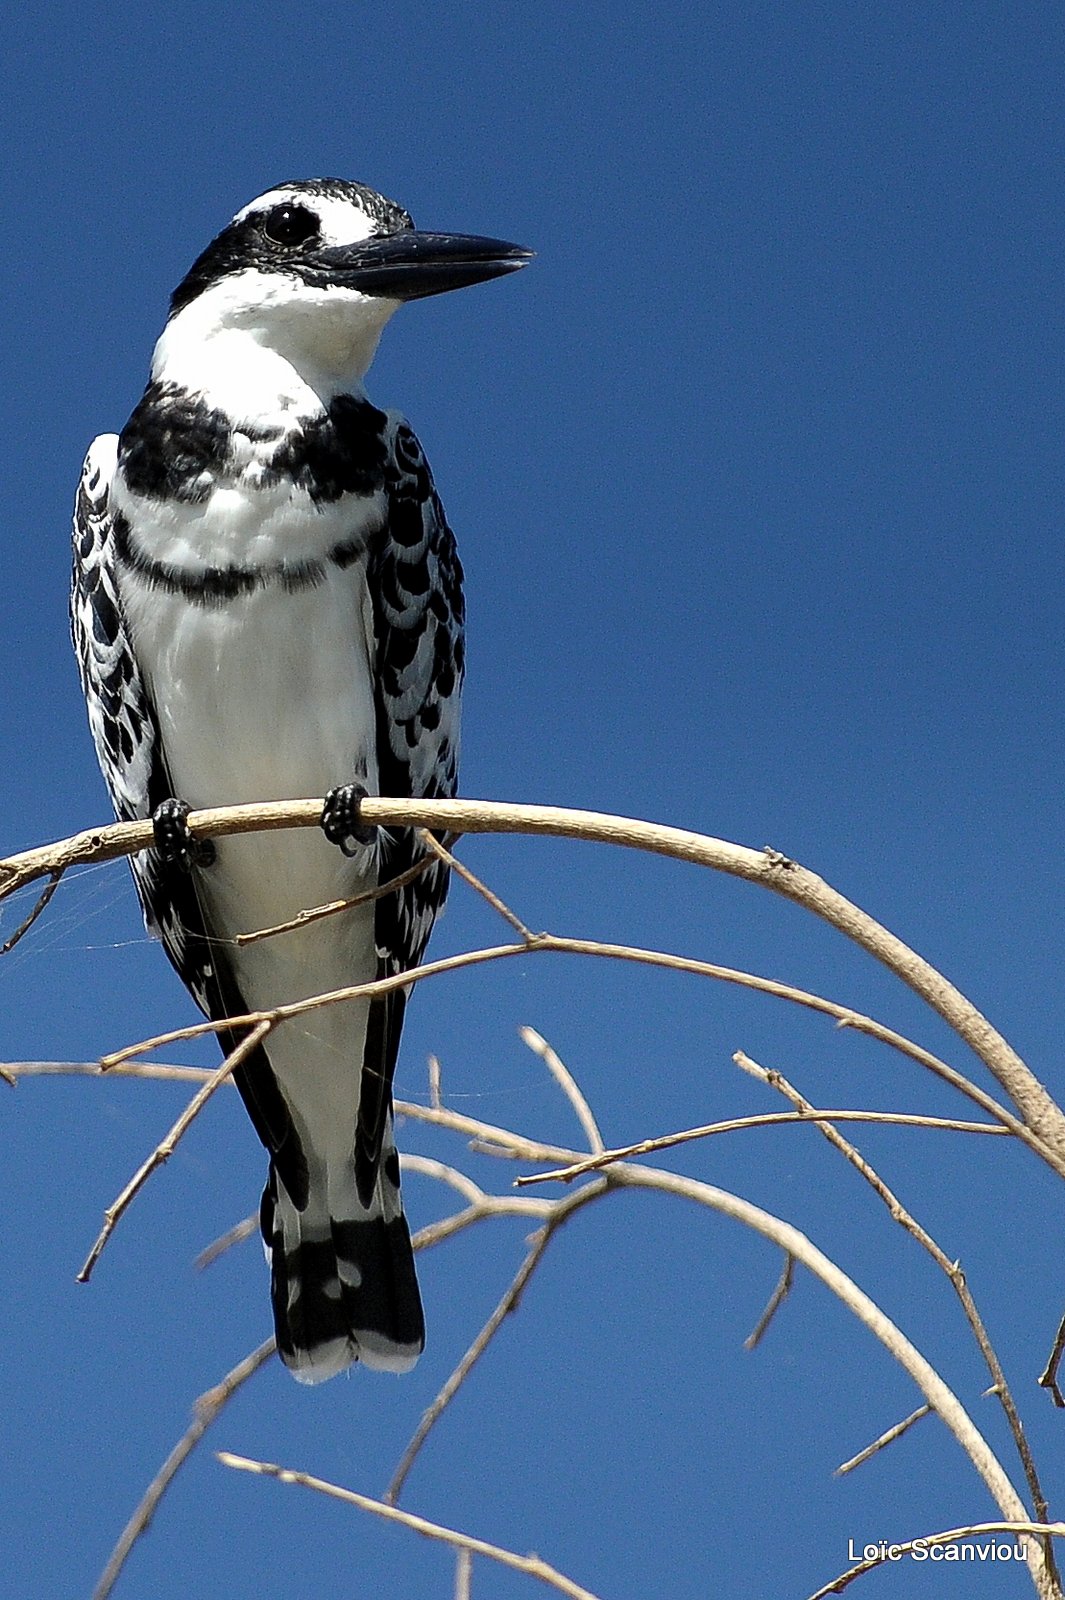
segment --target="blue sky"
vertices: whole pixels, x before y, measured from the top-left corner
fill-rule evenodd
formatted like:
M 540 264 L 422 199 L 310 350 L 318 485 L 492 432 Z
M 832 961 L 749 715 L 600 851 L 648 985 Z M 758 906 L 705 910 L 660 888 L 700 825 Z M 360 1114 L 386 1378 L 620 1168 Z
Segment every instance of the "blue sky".
M 358 177 L 401 201 L 422 226 L 511 237 L 539 253 L 518 278 L 405 309 L 388 330 L 368 385 L 374 400 L 405 409 L 426 447 L 466 565 L 471 629 L 462 790 L 469 795 L 601 807 L 782 849 L 815 868 L 944 968 L 1061 1094 L 1061 966 L 1063 328 L 1065 19 L 1049 4 L 472 5 L 112 5 L 94 14 L 46 1 L 6 23 L 2 510 L 0 852 L 59 837 L 107 816 L 65 632 L 69 510 L 83 452 L 95 432 L 119 428 L 139 395 L 171 287 L 231 213 L 278 179 L 323 174 Z M 777 1277 L 777 1256 L 729 1223 L 660 1199 L 620 1194 L 577 1217 L 413 1472 L 408 1508 L 552 1561 L 600 1595 L 805 1595 L 847 1564 L 847 1542 L 907 1536 L 993 1514 L 985 1489 L 934 1421 L 842 1482 L 832 1468 L 917 1404 L 910 1384 L 822 1290 L 806 1279 L 757 1353 L 740 1348 Z M 256 1203 L 265 1160 L 234 1096 L 220 1096 L 126 1217 L 87 1289 L 72 1282 L 103 1211 L 185 1101 L 170 1085 L 30 1080 L 0 1100 L 5 1190 L 0 1527 L 12 1594 L 86 1595 L 126 1517 L 204 1390 L 268 1332 L 267 1272 L 253 1243 L 200 1277 L 192 1257 Z M 788 1008 L 688 979 L 544 957 L 425 985 L 410 1008 L 398 1092 L 424 1100 L 426 1053 L 437 1051 L 453 1108 L 557 1141 L 576 1138 L 568 1111 L 515 1030 L 537 1026 L 576 1071 L 612 1142 L 778 1106 L 729 1063 L 737 1047 L 786 1072 L 816 1102 L 957 1113 L 961 1103 L 880 1048 Z M 975 1073 L 978 1069 L 900 985 L 798 909 L 690 869 L 572 845 L 479 839 L 464 853 L 535 927 L 678 950 L 789 980 L 875 1014 Z M 447 1556 L 307 1493 L 226 1473 L 206 1448 L 187 1466 L 130 1562 L 120 1596 L 450 1594 Z M 1057 1189 L 1032 1158 L 1002 1142 L 872 1128 L 857 1141 L 967 1273 L 1020 1401 L 1054 1510 L 1062 1511 L 1062 1421 L 1034 1385 L 1064 1300 Z M 208 1441 L 379 1493 L 419 1417 L 521 1260 L 523 1226 L 499 1221 L 423 1261 L 430 1344 L 417 1372 L 398 1383 L 361 1372 L 311 1393 L 269 1368 L 233 1404 Z M 82 1060 L 192 1017 L 192 1005 L 141 928 L 124 866 L 77 873 L 0 971 L 4 1059 Z M 1017 1473 L 948 1289 L 812 1131 L 779 1129 L 691 1148 L 673 1163 L 787 1215 L 841 1261 L 937 1363 Z M 1023 1594 L 1023 1570 L 870 1576 L 880 1595 Z M 500 937 L 485 907 L 457 892 L 432 948 L 443 955 Z M 409 1124 L 400 1138 L 505 1187 L 513 1173 Z M 477 1566 L 477 1600 L 534 1592 L 528 1580 Z M 412 1179 L 407 1204 L 417 1226 L 445 1209 L 439 1186 Z

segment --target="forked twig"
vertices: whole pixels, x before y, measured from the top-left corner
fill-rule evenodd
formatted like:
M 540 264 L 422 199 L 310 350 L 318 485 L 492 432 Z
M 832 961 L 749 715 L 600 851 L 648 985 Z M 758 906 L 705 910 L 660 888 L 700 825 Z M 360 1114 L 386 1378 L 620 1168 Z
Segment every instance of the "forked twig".
M 164 1138 L 141 1166 L 105 1213 L 104 1224 L 76 1279 L 80 1283 L 87 1282 L 118 1221 L 153 1172 L 169 1158 L 177 1144 L 213 1093 L 254 1050 L 271 1029 L 273 1023 L 267 1018 L 255 1026 L 203 1085 Z
M 523 1556 L 404 1511 L 393 1506 L 304 1473 L 225 1452 L 216 1452 L 217 1458 L 226 1467 L 273 1477 L 283 1483 L 303 1486 L 409 1528 L 429 1538 L 489 1559 L 539 1580 L 574 1600 L 596 1600 L 595 1596 L 535 1555 Z
M 992 1379 L 992 1386 L 1003 1408 L 1029 1487 L 1037 1520 L 1047 1521 L 1048 1508 L 1021 1419 L 1000 1362 L 981 1318 L 959 1262 L 950 1259 L 935 1240 L 913 1216 L 858 1150 L 827 1120 L 818 1122 L 818 1129 L 873 1189 L 891 1215 L 922 1247 L 948 1279 L 957 1296 Z M 777 1090 L 800 1112 L 809 1115 L 813 1109 L 803 1095 L 779 1072 L 762 1067 L 743 1052 L 737 1052 L 733 1059 L 743 1070 Z M 1046 1540 L 1045 1552 L 1051 1582 L 1061 1588 L 1052 1543 Z M 876 1445 L 877 1450 L 890 1440 L 885 1439 Z M 898 1432 L 903 1432 L 908 1424 L 902 1424 Z

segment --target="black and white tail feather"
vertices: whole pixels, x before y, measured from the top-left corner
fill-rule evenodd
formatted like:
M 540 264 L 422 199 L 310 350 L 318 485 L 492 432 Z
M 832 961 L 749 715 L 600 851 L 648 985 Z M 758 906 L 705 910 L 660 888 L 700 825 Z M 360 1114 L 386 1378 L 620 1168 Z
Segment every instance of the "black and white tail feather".
M 361 383 L 383 326 L 400 301 L 497 276 L 524 264 L 529 253 L 494 240 L 416 233 L 406 212 L 372 191 L 340 179 L 284 184 L 246 207 L 200 257 L 176 292 L 145 393 L 120 436 L 101 435 L 87 456 L 75 509 L 72 631 L 97 754 L 119 818 L 146 819 L 175 796 L 195 807 L 319 795 L 346 781 L 383 794 L 450 797 L 456 789 L 464 614 L 461 565 L 424 456 L 407 423 L 367 401 Z M 359 1360 L 383 1370 L 406 1371 L 423 1348 L 424 1326 L 392 1130 L 392 1086 L 408 990 L 312 1010 L 279 1026 L 234 1075 L 271 1165 L 260 1211 L 279 1352 L 299 1380 L 317 1383 Z M 435 860 L 403 887 L 340 914 L 246 946 L 235 935 L 289 920 L 306 906 L 365 893 L 414 866 L 421 850 L 410 830 L 382 831 L 349 855 L 307 830 L 219 839 L 213 864 L 175 861 L 158 847 L 131 860 L 146 920 L 201 1009 L 214 1021 L 406 971 L 418 964 L 447 890 L 447 872 Z M 246 1035 L 239 1026 L 218 1032 L 226 1050 Z

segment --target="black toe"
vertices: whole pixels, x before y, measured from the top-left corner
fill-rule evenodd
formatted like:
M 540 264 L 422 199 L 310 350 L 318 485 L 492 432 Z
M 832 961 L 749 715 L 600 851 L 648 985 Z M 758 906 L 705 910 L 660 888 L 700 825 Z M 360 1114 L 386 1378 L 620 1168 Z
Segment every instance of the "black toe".
M 187 871 L 194 866 L 210 866 L 216 858 L 215 846 L 211 840 L 199 841 L 191 835 L 186 822 L 191 809 L 188 804 L 172 796 L 160 803 L 152 814 L 155 847 L 164 863 Z
M 362 783 L 354 782 L 332 788 L 326 795 L 321 818 L 321 827 L 327 839 L 339 847 L 345 855 L 353 856 L 375 843 L 377 827 L 365 825 L 361 820 L 361 804 L 369 792 Z

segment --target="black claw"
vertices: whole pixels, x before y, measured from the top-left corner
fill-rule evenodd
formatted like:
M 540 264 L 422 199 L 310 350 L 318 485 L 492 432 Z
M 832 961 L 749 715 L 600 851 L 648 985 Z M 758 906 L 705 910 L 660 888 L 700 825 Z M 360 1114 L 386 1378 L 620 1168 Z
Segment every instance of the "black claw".
M 353 856 L 375 842 L 377 827 L 364 825 L 361 820 L 361 803 L 370 792 L 359 781 L 334 787 L 326 795 L 321 818 L 321 826 L 326 838 L 348 856 Z
M 164 864 L 187 871 L 194 867 L 207 867 L 214 863 L 217 854 L 212 840 L 197 840 L 190 833 L 187 822 L 191 807 L 179 799 L 169 798 L 158 805 L 152 815 L 155 846 Z

